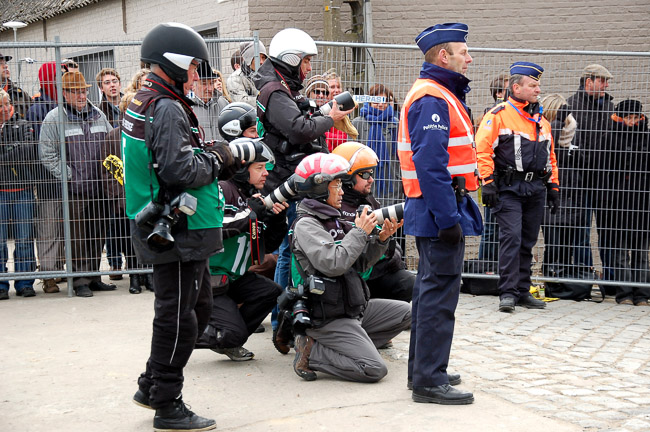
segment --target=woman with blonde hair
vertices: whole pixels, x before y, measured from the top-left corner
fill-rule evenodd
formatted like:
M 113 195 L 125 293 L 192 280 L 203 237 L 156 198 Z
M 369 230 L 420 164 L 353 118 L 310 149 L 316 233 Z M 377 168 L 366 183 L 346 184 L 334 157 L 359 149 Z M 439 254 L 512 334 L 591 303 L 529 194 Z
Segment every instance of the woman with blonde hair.
M 573 144 L 577 123 L 571 112 L 566 100 L 563 96 L 557 93 L 547 95 L 542 99 L 543 115 L 551 124 L 552 134 L 559 173 L 559 182 L 562 188 L 560 199 L 560 208 L 553 216 L 547 210 L 542 228 L 545 242 L 543 272 L 545 276 L 568 278 L 580 278 L 588 274 L 589 269 L 578 268 L 578 261 L 574 257 L 574 246 L 576 241 L 583 210 L 581 205 L 583 192 L 580 188 L 584 155 L 580 148 Z M 552 284 L 547 295 L 554 297 L 561 296 L 556 291 L 560 288 L 559 284 Z
M 124 113 L 132 99 L 142 86 L 147 76 L 150 72 L 150 70 L 146 68 L 142 68 L 135 73 L 125 91 L 123 97 L 122 97 L 118 106 L 120 113 Z

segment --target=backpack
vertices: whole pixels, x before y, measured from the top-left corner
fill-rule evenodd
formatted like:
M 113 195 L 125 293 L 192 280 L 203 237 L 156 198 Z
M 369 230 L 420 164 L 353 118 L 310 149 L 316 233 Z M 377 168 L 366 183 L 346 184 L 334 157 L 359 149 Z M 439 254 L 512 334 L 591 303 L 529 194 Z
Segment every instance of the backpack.
M 463 273 L 467 273 L 472 274 L 469 276 L 462 277 L 461 292 L 476 295 L 492 295 L 499 296 L 498 281 L 497 263 L 493 262 L 470 259 L 465 261 L 463 265 Z M 479 275 L 477 274 L 490 275 L 496 275 L 496 278 L 472 277 L 471 275 Z
M 581 267 L 569 269 L 566 266 L 554 264 L 549 266 L 545 269 L 546 276 L 559 278 L 576 279 L 584 280 L 586 282 L 545 282 L 546 297 L 578 301 L 586 300 L 601 303 L 605 297 L 605 291 L 603 287 L 599 286 L 601 298 L 598 300 L 592 298 L 592 288 L 597 279 L 594 270 L 591 268 Z

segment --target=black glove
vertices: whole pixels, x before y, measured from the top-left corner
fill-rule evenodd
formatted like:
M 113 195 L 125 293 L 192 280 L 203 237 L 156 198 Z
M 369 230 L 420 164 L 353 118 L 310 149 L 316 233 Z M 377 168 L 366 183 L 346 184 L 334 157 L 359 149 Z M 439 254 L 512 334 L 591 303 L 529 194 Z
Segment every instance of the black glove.
M 463 236 L 462 229 L 459 223 L 449 228 L 443 229 L 438 230 L 438 236 L 440 240 L 448 244 L 453 245 L 458 244 L 461 240 Z
M 216 155 L 221 167 L 218 177 L 219 180 L 227 180 L 233 177 L 233 176 L 241 167 L 241 163 L 234 158 L 229 147 L 224 144 L 216 144 L 208 149 L 208 150 Z
M 248 199 L 247 204 L 248 208 L 252 210 L 257 216 L 258 220 L 263 221 L 261 222 L 266 222 L 272 213 L 268 211 L 262 199 L 257 197 L 252 197 Z
M 490 183 L 482 185 L 482 189 L 481 193 L 483 204 L 488 207 L 492 207 L 496 206 L 499 200 L 498 187 L 497 189 L 496 183 L 493 181 Z
M 550 214 L 556 214 L 556 213 L 560 206 L 560 199 L 559 186 L 554 183 L 550 183 L 547 187 L 547 203 L 550 209 Z

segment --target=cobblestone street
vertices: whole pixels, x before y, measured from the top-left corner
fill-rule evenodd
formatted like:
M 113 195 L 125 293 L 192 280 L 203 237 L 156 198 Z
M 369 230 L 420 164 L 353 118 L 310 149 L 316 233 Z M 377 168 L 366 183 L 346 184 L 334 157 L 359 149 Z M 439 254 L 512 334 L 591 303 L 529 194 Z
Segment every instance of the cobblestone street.
M 496 395 L 512 403 L 527 407 L 532 410 L 594 430 L 639 431 L 650 431 L 650 308 L 618 305 L 611 298 L 602 303 L 563 301 L 549 302 L 546 310 L 530 310 L 517 307 L 514 314 L 497 313 L 498 298 L 494 297 L 479 297 L 461 294 L 457 315 L 457 325 L 451 356 L 450 369 L 474 376 L 470 383 L 473 389 Z

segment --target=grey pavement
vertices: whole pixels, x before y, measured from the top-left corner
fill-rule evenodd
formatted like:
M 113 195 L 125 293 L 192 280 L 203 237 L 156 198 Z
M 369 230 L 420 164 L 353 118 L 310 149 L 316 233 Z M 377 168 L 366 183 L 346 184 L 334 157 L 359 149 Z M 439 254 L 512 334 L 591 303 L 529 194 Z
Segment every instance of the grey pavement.
M 195 351 L 185 371 L 184 398 L 198 414 L 215 418 L 221 431 L 314 431 L 321 430 L 396 431 L 454 430 L 459 431 L 649 431 L 650 423 L 650 308 L 617 305 L 610 299 L 601 304 L 565 301 L 549 303 L 547 310 L 517 309 L 514 314 L 497 313 L 497 298 L 461 295 L 450 369 L 463 374 L 461 388 L 474 391 L 476 402 L 468 406 L 445 406 L 413 403 L 406 388 L 408 332 L 394 339 L 394 348 L 381 351 L 389 366 L 389 375 L 377 384 L 349 383 L 320 374 L 317 382 L 303 382 L 292 370 L 293 355 L 282 356 L 271 346 L 269 322 L 265 333 L 252 335 L 246 346 L 257 355 L 252 362 L 236 363 L 208 350 Z M 16 298 L 12 289 L 10 300 L 0 302 L 2 368 L 0 380 L 0 431 L 151 431 L 153 412 L 136 406 L 130 401 L 148 354 L 153 313 L 153 293 L 128 294 L 128 278 L 118 283 L 118 291 L 96 293 L 93 298 L 69 298 L 63 293 L 45 295 L 39 288 L 37 298 Z

